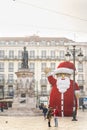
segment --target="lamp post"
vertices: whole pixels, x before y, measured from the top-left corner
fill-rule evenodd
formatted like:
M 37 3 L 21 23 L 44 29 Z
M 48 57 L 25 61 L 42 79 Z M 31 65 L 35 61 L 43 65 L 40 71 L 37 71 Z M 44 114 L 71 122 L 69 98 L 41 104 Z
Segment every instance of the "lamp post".
M 76 116 L 76 104 L 75 99 L 76 101 L 75 92 L 75 68 L 73 71 L 73 94 L 74 92 L 73 99 L 73 117 L 72 121 L 77 121 Z M 73 57 L 73 63 L 75 67 L 75 61 L 76 51 L 75 47 L 77 46 L 73 45 L 72 55 Z M 69 58 L 70 58 L 71 54 L 69 52 L 69 47 L 67 53 L 65 56 Z M 83 57 L 83 55 L 81 51 L 81 48 L 80 51 L 78 55 L 79 58 L 81 58 Z M 80 59 L 80 60 L 81 60 L 82 59 Z
M 4 91 L 5 85 L 5 79 L 3 79 L 3 85 L 2 89 L 3 99 L 5 98 L 5 89 Z
M 38 97 L 39 99 L 38 94 L 38 81 L 36 81 L 36 105 L 38 108 L 39 102 L 38 99 L 39 101 Z

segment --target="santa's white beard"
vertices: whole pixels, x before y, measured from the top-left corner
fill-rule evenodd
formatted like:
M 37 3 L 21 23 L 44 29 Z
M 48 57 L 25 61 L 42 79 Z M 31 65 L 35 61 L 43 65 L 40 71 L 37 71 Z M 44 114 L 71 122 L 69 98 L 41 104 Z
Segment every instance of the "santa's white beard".
M 67 90 L 70 86 L 70 79 L 68 77 L 64 77 L 64 79 L 61 78 L 63 77 L 58 77 L 57 80 L 57 87 L 61 93 L 63 93 L 67 91 Z

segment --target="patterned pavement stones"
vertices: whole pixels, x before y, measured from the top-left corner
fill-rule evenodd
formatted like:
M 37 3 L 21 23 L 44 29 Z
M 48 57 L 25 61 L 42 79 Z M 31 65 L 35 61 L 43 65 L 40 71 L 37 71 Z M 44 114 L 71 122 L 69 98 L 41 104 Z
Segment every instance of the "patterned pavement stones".
M 78 110 L 78 112 L 77 117 L 78 121 L 72 121 L 72 117 L 59 117 L 58 120 L 58 127 L 54 127 L 54 121 L 52 117 L 51 126 L 53 127 L 48 127 L 47 120 L 47 118 L 45 121 L 43 116 L 0 116 L 0 130 L 87 130 L 87 110 L 86 110 L 83 112 L 82 110 Z

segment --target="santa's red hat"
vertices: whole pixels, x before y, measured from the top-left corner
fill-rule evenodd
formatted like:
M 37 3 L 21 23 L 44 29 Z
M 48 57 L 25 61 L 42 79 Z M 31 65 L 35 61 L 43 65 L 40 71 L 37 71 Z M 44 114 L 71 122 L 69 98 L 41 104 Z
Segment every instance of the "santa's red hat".
M 71 74 L 73 73 L 73 70 L 77 70 L 75 68 L 75 66 L 72 62 L 66 61 L 62 62 L 58 65 L 58 66 L 56 70 L 54 70 L 54 74 L 64 73 Z

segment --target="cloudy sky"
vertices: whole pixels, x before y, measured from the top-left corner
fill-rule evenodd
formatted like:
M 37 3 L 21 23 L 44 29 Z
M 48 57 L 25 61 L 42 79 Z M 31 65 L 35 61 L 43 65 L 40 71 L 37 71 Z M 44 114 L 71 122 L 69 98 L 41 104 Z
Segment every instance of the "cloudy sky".
M 86 41 L 87 43 L 87 0 L 0 0 L 0 37 L 3 36 L 30 36 L 36 34 L 34 35 L 45 36 L 65 37 L 66 37 L 76 41 Z

